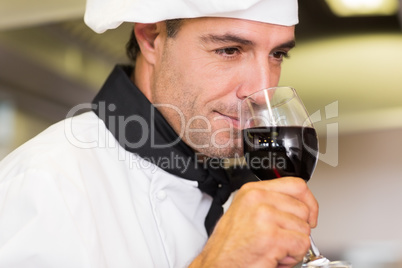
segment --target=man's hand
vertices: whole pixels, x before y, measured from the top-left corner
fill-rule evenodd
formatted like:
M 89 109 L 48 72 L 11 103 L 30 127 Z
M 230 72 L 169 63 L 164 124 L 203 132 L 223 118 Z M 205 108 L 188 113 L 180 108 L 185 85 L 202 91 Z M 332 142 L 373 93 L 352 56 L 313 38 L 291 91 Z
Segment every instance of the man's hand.
M 221 218 L 202 252 L 190 266 L 191 268 L 200 267 L 248 267 L 262 267 L 267 268 L 292 267 L 302 260 L 310 245 L 309 235 L 310 229 L 316 226 L 318 214 L 318 203 L 302 179 L 288 177 L 274 180 L 247 183 L 239 190 L 226 214 Z

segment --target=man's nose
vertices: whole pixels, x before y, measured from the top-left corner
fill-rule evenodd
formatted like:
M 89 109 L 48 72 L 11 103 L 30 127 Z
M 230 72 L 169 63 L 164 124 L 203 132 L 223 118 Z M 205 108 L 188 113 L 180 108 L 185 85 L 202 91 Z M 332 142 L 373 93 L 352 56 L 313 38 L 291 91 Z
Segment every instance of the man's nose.
M 275 86 L 276 81 L 273 75 L 270 71 L 270 67 L 267 61 L 263 63 L 256 63 L 244 73 L 244 81 L 245 81 L 237 91 L 237 97 L 242 100 L 253 93 L 263 89 L 268 88 Z

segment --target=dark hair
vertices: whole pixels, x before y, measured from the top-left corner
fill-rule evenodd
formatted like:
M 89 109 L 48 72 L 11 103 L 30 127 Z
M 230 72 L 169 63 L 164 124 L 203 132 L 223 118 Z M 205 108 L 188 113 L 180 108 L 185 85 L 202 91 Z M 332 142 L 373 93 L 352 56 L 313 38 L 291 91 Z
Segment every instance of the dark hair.
M 140 54 L 140 49 L 133 30 L 132 30 L 130 38 L 127 44 L 126 45 L 126 53 L 129 59 L 134 63 L 138 54 L 139 52 Z M 165 21 L 167 36 L 173 38 L 176 36 L 182 24 L 182 19 L 170 19 L 172 20 L 167 20 Z

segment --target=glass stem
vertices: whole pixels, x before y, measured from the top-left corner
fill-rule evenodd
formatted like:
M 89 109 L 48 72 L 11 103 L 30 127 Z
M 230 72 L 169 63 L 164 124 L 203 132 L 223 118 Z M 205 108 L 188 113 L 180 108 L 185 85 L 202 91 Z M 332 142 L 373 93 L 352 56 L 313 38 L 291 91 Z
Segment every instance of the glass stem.
M 308 251 L 303 260 L 302 266 L 300 267 L 308 267 L 308 263 L 314 260 L 321 259 L 327 259 L 321 255 L 313 240 L 311 234 L 310 236 L 310 247 Z
M 317 257 L 321 256 L 321 255 L 313 240 L 311 234 L 310 236 L 310 250 L 309 248 L 310 253 L 313 257 Z

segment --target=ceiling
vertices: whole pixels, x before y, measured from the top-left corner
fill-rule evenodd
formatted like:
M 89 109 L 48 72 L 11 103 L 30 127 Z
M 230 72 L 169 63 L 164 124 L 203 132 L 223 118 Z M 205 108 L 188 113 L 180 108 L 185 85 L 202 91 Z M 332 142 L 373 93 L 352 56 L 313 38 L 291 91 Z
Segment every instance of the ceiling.
M 291 55 L 291 59 L 284 63 L 283 73 L 281 83 L 293 86 L 298 90 L 311 114 L 315 114 L 318 127 L 325 128 L 330 120 L 338 122 L 340 131 L 360 131 L 369 129 L 402 127 L 402 39 L 401 22 L 398 16 L 340 18 L 333 15 L 324 0 L 302 0 L 300 4 L 300 23 L 296 29 L 297 45 Z M 11 99 L 22 109 L 52 122 L 62 119 L 70 108 L 79 103 L 90 101 L 105 79 L 114 64 L 127 62 L 124 49 L 132 26 L 128 24 L 100 35 L 94 33 L 86 27 L 82 20 L 85 6 L 85 0 L 42 0 L 33 2 L 26 0 L 3 0 L 0 9 L 0 100 Z

